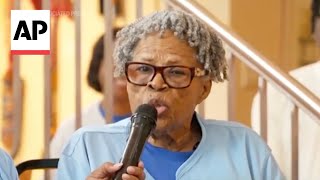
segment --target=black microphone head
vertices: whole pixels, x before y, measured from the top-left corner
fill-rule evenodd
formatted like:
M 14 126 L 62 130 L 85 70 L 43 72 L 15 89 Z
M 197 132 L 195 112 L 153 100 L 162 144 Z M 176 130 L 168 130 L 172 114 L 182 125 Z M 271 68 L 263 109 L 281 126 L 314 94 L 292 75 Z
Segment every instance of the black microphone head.
M 135 113 L 141 115 L 149 117 L 147 119 L 155 121 L 154 122 L 154 124 L 157 120 L 157 111 L 154 106 L 147 104 L 143 104 L 139 106 L 138 107 L 135 112 Z

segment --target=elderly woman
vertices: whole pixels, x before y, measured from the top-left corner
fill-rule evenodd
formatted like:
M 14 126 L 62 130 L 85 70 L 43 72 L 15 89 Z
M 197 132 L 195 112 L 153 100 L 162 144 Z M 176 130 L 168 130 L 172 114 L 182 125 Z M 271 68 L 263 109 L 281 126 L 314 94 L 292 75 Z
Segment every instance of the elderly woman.
M 158 115 L 156 127 L 152 132 L 145 145 L 138 167 L 130 166 L 122 177 L 124 179 L 216 179 L 222 180 L 245 179 L 266 179 L 279 180 L 283 177 L 267 145 L 250 129 L 238 124 L 224 121 L 204 120 L 195 112 L 196 106 L 206 99 L 211 90 L 212 82 L 223 82 L 227 77 L 227 65 L 224 57 L 225 53 L 221 42 L 214 33 L 198 20 L 188 14 L 173 10 L 168 10 L 155 13 L 139 20 L 123 29 L 118 35 L 114 55 L 116 67 L 115 76 L 126 75 L 128 83 L 127 88 L 131 108 L 133 112 L 139 105 L 147 103 L 152 105 L 156 108 Z M 58 173 L 59 179 L 107 179 L 111 179 L 122 164 L 118 163 L 122 155 L 128 136 L 128 127 L 130 127 L 130 118 L 117 123 L 97 128 L 86 128 L 76 132 L 64 151 L 59 163 Z

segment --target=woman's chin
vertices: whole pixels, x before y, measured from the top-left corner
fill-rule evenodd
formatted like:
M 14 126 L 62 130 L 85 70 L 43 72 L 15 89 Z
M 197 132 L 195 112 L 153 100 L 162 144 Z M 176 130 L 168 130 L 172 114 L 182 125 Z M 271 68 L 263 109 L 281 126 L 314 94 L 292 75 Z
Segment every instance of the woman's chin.
M 160 132 L 166 131 L 168 126 L 167 125 L 169 124 L 164 121 L 166 120 L 161 120 L 161 119 L 160 117 L 157 121 L 155 131 Z

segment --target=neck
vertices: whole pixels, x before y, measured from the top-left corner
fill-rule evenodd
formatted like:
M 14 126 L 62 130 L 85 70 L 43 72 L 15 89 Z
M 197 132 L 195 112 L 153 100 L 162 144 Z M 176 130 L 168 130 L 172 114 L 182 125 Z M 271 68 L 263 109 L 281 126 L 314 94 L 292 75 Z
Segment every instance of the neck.
M 125 102 L 124 101 L 126 100 L 122 100 L 114 99 L 113 106 L 113 116 L 124 116 L 132 113 L 131 112 L 131 111 L 129 103 Z M 106 109 L 107 109 L 107 106 L 108 102 L 106 97 L 104 97 L 101 103 L 103 108 Z
M 194 150 L 195 145 L 199 143 L 201 139 L 201 130 L 199 125 L 198 122 L 191 122 L 189 127 L 183 127 L 179 129 L 173 127 L 171 131 L 169 130 L 165 132 L 154 131 L 148 140 L 148 142 L 158 147 L 160 147 L 173 151 L 190 151 Z

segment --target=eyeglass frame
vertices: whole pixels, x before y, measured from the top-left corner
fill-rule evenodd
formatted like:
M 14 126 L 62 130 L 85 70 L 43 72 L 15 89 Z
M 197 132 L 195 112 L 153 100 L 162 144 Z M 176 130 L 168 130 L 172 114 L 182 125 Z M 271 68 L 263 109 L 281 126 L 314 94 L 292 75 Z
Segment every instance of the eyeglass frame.
M 201 77 L 209 75 L 209 71 L 205 69 L 203 69 L 196 67 L 191 67 L 179 65 L 160 66 L 156 66 L 151 64 L 140 62 L 134 62 L 130 61 L 132 62 L 126 62 L 125 65 L 125 73 L 127 81 L 132 84 L 139 86 L 144 86 L 148 85 L 149 82 L 153 81 L 153 80 L 156 75 L 156 74 L 160 73 L 160 74 L 166 85 L 170 88 L 178 89 L 182 89 L 186 88 L 190 86 L 192 81 L 194 78 L 195 77 Z M 174 87 L 167 83 L 166 79 L 164 75 L 164 69 L 169 68 L 176 67 L 185 68 L 189 69 L 191 73 L 190 80 L 188 85 L 183 87 Z M 129 79 L 128 72 L 128 66 L 132 64 L 138 64 L 147 65 L 153 68 L 154 71 L 151 79 L 145 84 L 138 84 L 133 82 Z

